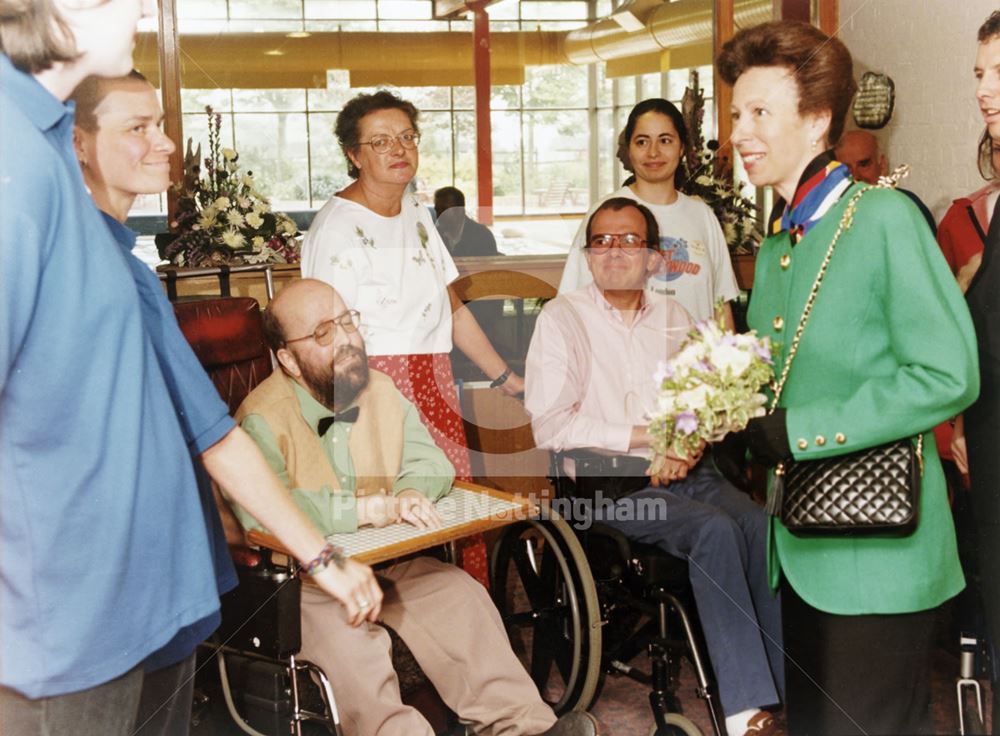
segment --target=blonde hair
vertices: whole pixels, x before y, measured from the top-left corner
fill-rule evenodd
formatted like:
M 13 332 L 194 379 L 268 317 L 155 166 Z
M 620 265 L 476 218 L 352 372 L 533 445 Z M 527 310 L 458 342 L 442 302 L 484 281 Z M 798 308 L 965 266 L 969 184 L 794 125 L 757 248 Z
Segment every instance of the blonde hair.
M 51 0 L 0 0 L 0 51 L 8 56 L 15 67 L 27 73 L 34 74 L 48 69 L 58 62 L 72 62 L 78 55 L 73 34 Z

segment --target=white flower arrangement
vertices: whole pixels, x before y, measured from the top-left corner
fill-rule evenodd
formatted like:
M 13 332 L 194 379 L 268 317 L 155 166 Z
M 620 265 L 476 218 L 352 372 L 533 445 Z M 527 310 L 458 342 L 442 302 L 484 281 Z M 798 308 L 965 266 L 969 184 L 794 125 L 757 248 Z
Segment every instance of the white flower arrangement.
M 294 263 L 301 257 L 296 223 L 284 213 L 272 211 L 269 201 L 257 188 L 252 172 L 240 172 L 239 154 L 235 150 L 221 146 L 221 116 L 206 108 L 209 120 L 209 155 L 202 161 L 200 144 L 194 152 L 190 138 L 186 149 L 184 181 L 174 186 L 178 196 L 177 213 L 171 224 L 172 238 L 166 238 L 160 254 L 178 266 L 215 266 L 227 264 Z
M 696 324 L 679 350 L 671 359 L 660 364 L 654 378 L 658 387 L 657 409 L 649 418 L 653 472 L 658 472 L 668 451 L 681 458 L 697 453 L 703 443 L 717 442 L 731 432 L 744 429 L 751 418 L 764 415 L 766 398 L 761 389 L 773 379 L 773 362 L 769 338 L 759 339 L 755 333 L 734 334 L 723 326 L 721 314 L 717 312 L 716 317 Z

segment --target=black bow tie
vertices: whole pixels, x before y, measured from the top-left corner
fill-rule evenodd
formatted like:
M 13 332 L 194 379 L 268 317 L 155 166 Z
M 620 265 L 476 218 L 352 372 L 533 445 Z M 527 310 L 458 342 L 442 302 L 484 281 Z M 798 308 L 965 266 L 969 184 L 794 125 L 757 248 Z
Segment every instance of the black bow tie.
M 318 432 L 320 436 L 324 436 L 330 428 L 335 422 L 342 422 L 353 423 L 357 421 L 360 412 L 360 408 L 356 406 L 343 412 L 336 413 L 331 417 L 324 417 L 319 420 L 318 425 Z

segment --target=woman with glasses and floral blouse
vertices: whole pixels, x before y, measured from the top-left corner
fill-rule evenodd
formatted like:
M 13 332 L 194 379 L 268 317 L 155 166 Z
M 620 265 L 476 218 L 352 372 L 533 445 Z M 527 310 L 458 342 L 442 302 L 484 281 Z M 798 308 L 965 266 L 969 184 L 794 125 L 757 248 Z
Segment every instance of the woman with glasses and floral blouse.
M 473 361 L 496 386 L 509 395 L 521 394 L 524 381 L 507 367 L 473 317 L 448 287 L 459 274 L 427 210 L 408 189 L 417 172 L 419 135 L 417 107 L 385 90 L 370 94 L 360 94 L 348 102 L 338 116 L 335 131 L 354 181 L 332 197 L 317 214 L 303 244 L 302 275 L 328 282 L 336 288 L 348 306 L 361 313 L 370 366 L 391 376 L 400 391 L 417 406 L 433 437 L 455 467 L 458 479 L 471 479 L 471 470 L 462 417 L 459 413 L 449 355 L 454 344 Z M 482 580 L 485 576 L 485 547 L 464 550 L 463 566 Z

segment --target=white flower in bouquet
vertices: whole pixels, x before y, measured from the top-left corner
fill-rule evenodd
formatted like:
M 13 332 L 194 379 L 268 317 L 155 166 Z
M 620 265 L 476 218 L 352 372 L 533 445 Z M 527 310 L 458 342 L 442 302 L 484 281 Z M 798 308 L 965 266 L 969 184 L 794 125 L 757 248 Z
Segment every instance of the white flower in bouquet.
M 198 219 L 198 225 L 205 229 L 212 228 L 216 223 L 217 211 L 212 205 L 203 210 Z
M 233 250 L 239 250 L 245 246 L 245 236 L 238 230 L 231 228 L 222 233 L 221 238 L 226 246 Z
M 718 310 L 715 318 L 697 324 L 675 355 L 665 363 L 661 363 L 654 377 L 658 387 L 656 412 L 649 417 L 653 471 L 657 473 L 668 451 L 683 458 L 697 452 L 703 443 L 717 442 L 731 432 L 744 429 L 751 418 L 764 415 L 766 398 L 760 390 L 773 379 L 773 363 L 768 338 L 760 339 L 753 333 L 736 335 L 723 327 L 721 314 Z

